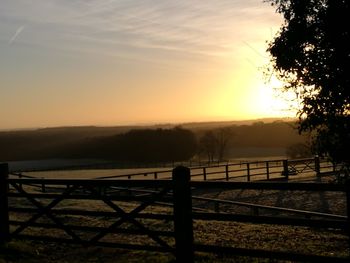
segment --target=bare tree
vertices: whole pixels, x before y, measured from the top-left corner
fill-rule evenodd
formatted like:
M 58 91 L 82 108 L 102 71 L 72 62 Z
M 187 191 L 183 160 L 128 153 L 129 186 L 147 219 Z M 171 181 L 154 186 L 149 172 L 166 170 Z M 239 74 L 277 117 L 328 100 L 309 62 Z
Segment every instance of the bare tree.
M 216 138 L 213 132 L 214 131 L 207 131 L 200 139 L 199 143 L 200 145 L 200 149 L 201 151 L 206 153 L 208 158 L 209 163 L 214 161 L 214 157 L 217 150 L 217 147 Z
M 225 127 L 217 130 L 216 135 L 217 146 L 218 156 L 218 161 L 222 161 L 224 159 L 225 153 L 226 153 L 228 144 L 233 134 L 233 132 L 231 128 Z
M 213 162 L 216 157 L 218 161 L 222 161 L 224 159 L 225 153 L 226 153 L 228 144 L 233 134 L 232 129 L 225 127 L 226 128 L 221 128 L 214 130 L 206 131 L 199 141 L 200 149 L 201 152 L 206 154 L 209 162 Z

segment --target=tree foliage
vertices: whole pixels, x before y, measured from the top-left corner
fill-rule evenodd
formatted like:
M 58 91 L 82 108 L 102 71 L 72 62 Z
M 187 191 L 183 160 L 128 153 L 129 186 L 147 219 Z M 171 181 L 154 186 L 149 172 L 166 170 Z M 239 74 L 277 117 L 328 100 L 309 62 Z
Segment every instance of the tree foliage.
M 283 15 L 284 22 L 278 33 L 267 49 L 271 56 L 272 71 L 285 83 L 284 90 L 294 90 L 301 104 L 298 114 L 300 132 L 315 132 L 315 145 L 320 153 L 326 153 L 336 162 L 344 162 L 349 163 L 350 118 L 349 120 L 350 104 L 350 36 L 349 32 L 350 12 L 350 0 L 265 0 L 276 7 L 277 12 Z
M 218 161 L 223 161 L 225 154 L 227 150 L 230 139 L 232 139 L 233 133 L 232 129 L 228 127 L 222 127 L 224 128 L 220 128 L 213 130 L 209 130 L 207 131 L 200 137 L 199 142 L 199 151 L 202 153 L 206 154 L 209 162 L 214 162 L 216 156 Z
M 116 136 L 116 143 L 114 151 L 119 160 L 138 162 L 157 162 L 180 161 L 188 160 L 197 152 L 197 143 L 195 135 L 191 131 L 178 127 L 171 129 L 158 129 L 154 130 L 150 129 L 132 130 L 124 134 Z
M 216 139 L 215 135 L 213 131 L 206 131 L 204 135 L 199 139 L 199 143 L 200 147 L 199 148 L 200 152 L 205 153 L 207 156 L 209 162 L 213 162 L 214 161 L 217 150 L 217 146 Z

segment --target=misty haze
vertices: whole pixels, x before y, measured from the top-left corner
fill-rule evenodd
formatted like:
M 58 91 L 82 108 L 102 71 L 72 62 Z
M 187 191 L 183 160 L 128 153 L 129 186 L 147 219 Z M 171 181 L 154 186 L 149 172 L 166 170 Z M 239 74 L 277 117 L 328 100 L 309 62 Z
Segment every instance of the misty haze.
M 349 71 L 350 65 L 349 0 L 218 0 L 214 1 L 186 0 L 141 1 L 107 0 L 44 1 L 2 0 L 0 8 L 0 75 L 1 79 L 0 116 L 0 262 L 190 262 L 350 262 L 349 230 L 350 214 L 350 106 Z

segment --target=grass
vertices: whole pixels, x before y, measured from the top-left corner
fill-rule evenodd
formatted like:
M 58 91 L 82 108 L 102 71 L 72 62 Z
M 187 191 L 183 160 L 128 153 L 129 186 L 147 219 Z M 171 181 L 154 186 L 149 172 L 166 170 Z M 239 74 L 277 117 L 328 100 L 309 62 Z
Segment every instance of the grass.
M 194 225 L 194 233 L 195 241 L 199 243 L 274 251 L 294 252 L 307 254 L 342 257 L 350 256 L 348 235 L 332 229 L 317 229 L 305 227 L 299 227 L 227 222 L 207 221 L 195 220 Z M 39 262 L 58 263 L 71 262 L 75 263 L 100 262 L 154 262 L 159 263 L 174 262 L 174 256 L 170 254 L 153 252 L 124 250 L 120 249 L 101 247 L 85 247 L 78 245 L 73 245 L 28 241 L 14 240 L 0 247 L 0 262 Z M 321 194 L 317 193 L 312 194 L 301 191 L 294 193 L 287 191 L 274 191 L 240 190 L 222 191 L 218 190 L 209 192 L 197 193 L 209 197 L 271 205 L 275 205 L 299 209 L 315 210 L 321 212 L 329 212 L 337 214 L 344 214 L 345 209 L 344 196 L 328 193 Z M 195 261 L 200 263 L 213 262 L 289 262 L 278 260 L 249 258 L 236 256 L 232 257 L 227 257 L 220 255 L 201 253 L 196 253 Z M 61 222 L 72 224 L 98 226 L 107 226 L 112 223 L 115 218 L 108 218 L 81 216 L 60 216 Z M 78 208 L 90 210 L 106 210 L 105 204 L 99 201 L 80 201 L 66 200 L 59 204 L 58 208 L 63 209 Z M 150 239 L 144 236 L 111 235 L 105 238 L 112 240 L 117 240 L 118 242 L 151 244 Z M 172 230 L 172 222 L 138 219 L 154 230 Z M 161 213 L 169 213 L 171 209 L 166 207 L 151 206 L 144 212 Z M 62 235 L 62 231 L 52 231 L 32 228 L 25 231 L 38 231 L 50 235 Z M 130 211 L 137 205 L 132 202 L 117 202 L 126 211 Z M 222 206 L 219 210 L 229 212 L 250 213 L 235 207 L 228 207 Z M 25 206 L 30 205 L 23 199 L 14 199 L 10 200 L 18 206 Z M 210 208 L 211 204 L 204 203 L 195 205 L 201 205 L 203 209 Z M 12 213 L 13 219 L 19 219 L 19 215 Z M 131 227 L 127 223 L 124 227 Z
M 80 246 L 64 245 L 52 243 L 46 243 L 26 241 L 12 241 L 4 246 L 0 246 L 0 263 L 9 263 L 13 262 L 20 263 L 82 263 L 80 262 L 89 263 L 150 263 L 174 263 L 175 259 L 173 255 L 154 252 L 136 251 L 132 251 L 108 248 L 100 247 L 95 247 L 83 248 Z M 195 258 L 195 262 L 200 263 L 229 263 L 233 262 L 240 263 L 289 262 L 287 261 L 280 261 L 268 259 L 262 259 L 247 257 L 236 256 L 230 257 L 226 257 L 222 255 L 217 255 L 201 253 L 196 253 Z
M 70 263 L 91 262 L 121 262 L 119 263 L 154 262 L 156 263 L 171 262 L 175 259 L 170 255 L 158 253 L 139 251 L 131 251 L 100 247 L 88 247 L 88 248 L 77 245 L 70 245 L 51 243 L 47 243 L 27 241 L 12 241 L 0 248 L 0 263 L 5 262 L 39 263 L 40 262 L 51 263 L 55 262 L 59 263 L 72 262 Z

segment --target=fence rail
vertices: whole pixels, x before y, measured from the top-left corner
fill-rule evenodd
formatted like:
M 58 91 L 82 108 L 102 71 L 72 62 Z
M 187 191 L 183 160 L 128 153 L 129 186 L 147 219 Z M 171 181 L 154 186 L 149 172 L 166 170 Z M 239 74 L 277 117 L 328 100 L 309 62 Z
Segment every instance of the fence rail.
M 349 262 L 350 258 L 332 257 L 313 255 L 307 255 L 290 252 L 269 251 L 254 249 L 248 249 L 198 243 L 194 238 L 193 221 L 200 220 L 217 222 L 221 221 L 296 226 L 307 226 L 315 228 L 327 228 L 340 229 L 350 236 L 350 184 L 294 183 L 207 181 L 191 181 L 190 169 L 183 167 L 175 168 L 172 172 L 172 180 L 160 180 L 82 179 L 8 178 L 8 166 L 0 163 L 0 219 L 2 223 L 0 227 L 0 243 L 7 242 L 11 239 L 20 239 L 41 240 L 81 244 L 86 245 L 97 245 L 130 249 L 137 249 L 168 252 L 172 253 L 176 256 L 177 262 L 194 262 L 194 252 L 209 252 L 290 260 L 305 260 L 321 262 Z M 192 190 L 204 190 L 219 189 L 232 190 L 236 189 L 294 191 L 319 191 L 342 192 L 346 193 L 346 200 L 348 216 L 331 216 L 327 219 L 300 218 L 236 214 L 218 212 L 194 211 L 192 201 Z M 70 208 L 60 206 L 64 201 L 69 199 L 101 201 L 106 209 L 94 209 L 93 205 L 84 208 L 79 206 L 82 202 L 77 203 L 78 207 Z M 108 219 L 109 225 L 93 225 L 73 224 L 64 220 L 69 216 L 92 217 L 96 220 Z M 121 242 L 106 238 L 115 234 L 130 235 L 135 238 L 140 235 L 149 238 L 151 242 L 146 244 Z M 44 236 L 41 232 L 32 234 L 25 231 L 33 228 L 46 229 L 45 233 L 58 230 L 63 232 L 62 236 L 54 234 Z M 38 192 L 33 185 L 42 185 L 54 187 L 59 187 L 62 192 Z M 156 213 L 152 208 L 158 202 L 172 203 L 172 207 Z M 155 229 L 147 224 L 147 220 L 158 220 L 166 226 Z M 116 193 L 112 187 L 121 189 L 130 190 L 130 194 Z M 132 224 L 133 228 L 122 228 L 125 223 Z M 136 195 L 131 193 L 138 189 L 140 192 Z
M 218 180 L 235 181 L 251 181 L 272 180 L 295 179 L 306 176 L 316 176 L 320 177 L 330 172 L 334 172 L 336 168 L 327 159 L 316 157 L 314 158 L 299 159 L 293 160 L 281 159 L 262 161 L 226 163 L 221 163 L 214 165 L 209 165 L 190 167 L 191 180 L 207 180 L 214 181 Z M 94 177 L 94 179 L 161 179 L 172 179 L 172 169 L 166 169 L 164 170 L 159 170 L 133 173 Z M 31 176 L 22 172 L 12 172 L 10 175 L 21 178 L 30 178 L 36 176 Z

